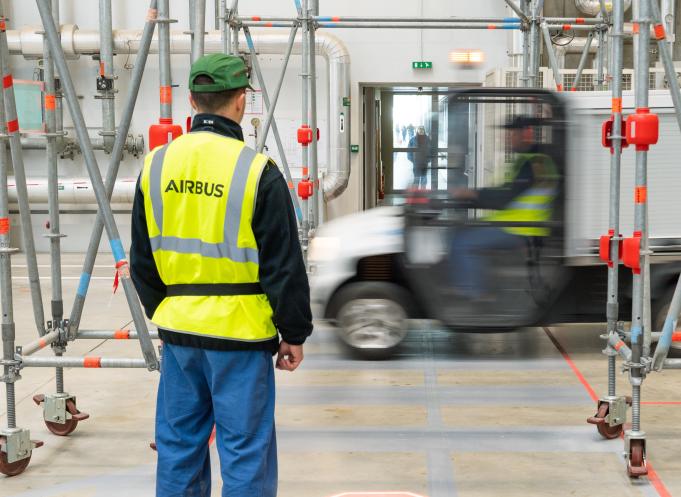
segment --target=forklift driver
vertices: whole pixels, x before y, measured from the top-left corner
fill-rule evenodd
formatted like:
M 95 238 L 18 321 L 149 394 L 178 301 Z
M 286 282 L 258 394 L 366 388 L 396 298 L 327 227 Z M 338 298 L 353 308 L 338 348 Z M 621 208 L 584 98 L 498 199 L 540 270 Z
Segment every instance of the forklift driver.
M 488 209 L 497 211 L 482 219 L 491 222 L 521 223 L 525 221 L 534 223 L 550 220 L 557 189 L 557 170 L 552 159 L 538 150 L 535 130 L 543 124 L 540 119 L 524 116 L 519 116 L 509 120 L 503 127 L 508 131 L 512 151 L 515 155 L 510 171 L 509 180 L 500 187 L 475 190 L 465 189 L 455 189 L 451 192 L 454 199 L 462 201 L 467 208 Z M 550 229 L 546 227 L 505 226 L 468 227 L 456 233 L 451 241 L 450 252 L 450 283 L 455 294 L 475 302 L 488 302 L 490 298 L 487 288 L 484 257 L 486 252 L 496 250 L 518 251 L 526 248 L 531 237 L 549 237 Z

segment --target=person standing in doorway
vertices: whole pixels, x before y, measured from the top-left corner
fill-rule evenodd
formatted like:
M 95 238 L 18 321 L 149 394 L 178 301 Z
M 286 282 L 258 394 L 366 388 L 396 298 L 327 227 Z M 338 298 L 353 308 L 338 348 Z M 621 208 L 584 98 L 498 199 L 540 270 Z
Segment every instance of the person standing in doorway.
M 427 187 L 427 172 L 429 164 L 431 160 L 431 143 L 430 139 L 426 133 L 424 126 L 418 126 L 416 135 L 410 139 L 408 146 L 411 149 L 408 153 L 408 159 L 413 165 L 413 169 L 414 185 L 420 188 Z
M 278 353 L 275 367 L 293 372 L 303 361 L 303 344 L 312 331 L 309 288 L 294 212 L 285 180 L 272 160 L 244 145 L 241 125 L 245 107 L 245 89 L 249 86 L 248 69 L 239 57 L 213 53 L 192 64 L 189 83 L 191 104 L 196 113 L 190 133 L 153 150 L 146 158 L 137 186 L 132 215 L 131 273 L 147 315 L 157 326 L 164 345 L 156 414 L 156 444 L 158 452 L 156 497 L 207 497 L 212 493 L 208 442 L 214 424 L 223 482 L 222 497 L 277 497 L 277 452 L 274 418 L 275 385 L 272 355 Z

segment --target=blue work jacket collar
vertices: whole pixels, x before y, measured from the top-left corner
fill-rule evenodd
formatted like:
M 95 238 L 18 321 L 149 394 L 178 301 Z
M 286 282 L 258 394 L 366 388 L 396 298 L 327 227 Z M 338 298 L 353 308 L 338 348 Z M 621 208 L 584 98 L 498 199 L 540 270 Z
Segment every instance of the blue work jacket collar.
M 209 131 L 228 137 L 244 141 L 243 132 L 241 126 L 237 123 L 230 119 L 216 114 L 203 113 L 195 115 L 191 129 L 191 132 L 198 131 Z

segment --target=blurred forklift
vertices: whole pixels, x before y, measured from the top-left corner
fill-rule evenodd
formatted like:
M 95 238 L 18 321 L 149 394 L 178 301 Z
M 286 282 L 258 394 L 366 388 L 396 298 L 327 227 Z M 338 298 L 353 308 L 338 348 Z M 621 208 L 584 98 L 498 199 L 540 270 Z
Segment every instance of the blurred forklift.
M 603 264 L 612 263 L 600 237 L 607 231 L 607 184 L 608 173 L 607 132 L 599 102 L 540 90 L 476 88 L 449 91 L 438 96 L 437 118 L 439 129 L 430 139 L 432 152 L 424 180 L 414 171 L 409 185 L 401 191 L 393 187 L 391 203 L 327 223 L 318 229 L 309 253 L 314 310 L 317 317 L 333 323 L 342 341 L 363 358 L 387 358 L 394 354 L 409 332 L 409 319 L 433 319 L 454 332 L 510 331 L 524 327 L 564 323 L 603 322 L 607 291 L 607 273 Z M 670 218 L 681 209 L 681 205 L 651 206 L 651 287 L 653 328 L 660 330 L 681 266 L 681 229 Z M 676 184 L 681 178 L 670 159 L 681 152 L 681 145 L 670 140 L 657 146 L 660 183 Z M 630 320 L 631 278 L 620 278 L 621 320 Z M 514 149 L 511 128 L 529 128 L 532 142 L 523 150 Z M 517 183 L 528 163 L 541 163 L 543 170 L 518 191 Z M 675 124 L 671 102 L 657 100 L 662 126 Z M 500 205 L 476 201 L 491 191 L 497 192 L 512 191 Z M 506 243 L 466 243 L 461 241 L 486 239 L 489 232 L 507 234 Z M 625 161 L 622 190 L 629 191 L 628 167 Z M 393 153 L 409 153 L 409 141 L 404 138 L 405 149 Z M 601 96 L 603 110 L 610 105 Z M 402 132 L 398 126 L 391 126 L 391 132 Z

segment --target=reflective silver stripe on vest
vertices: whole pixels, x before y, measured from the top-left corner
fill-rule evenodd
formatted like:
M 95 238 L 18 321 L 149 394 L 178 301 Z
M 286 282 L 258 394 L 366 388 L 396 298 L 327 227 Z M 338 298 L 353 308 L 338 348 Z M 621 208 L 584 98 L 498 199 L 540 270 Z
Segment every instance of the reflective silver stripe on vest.
M 256 152 L 248 147 L 244 146 L 238 158 L 231 182 L 227 201 L 227 205 L 223 231 L 223 243 L 210 243 L 194 238 L 184 238 L 162 235 L 150 238 L 152 251 L 163 250 L 186 254 L 199 254 L 204 257 L 219 258 L 226 258 L 236 262 L 252 262 L 257 264 L 259 260 L 257 249 L 249 248 L 241 248 L 237 246 L 243 203 L 251 164 L 256 156 Z M 165 154 L 165 147 L 156 153 L 152 160 L 150 179 L 151 198 L 155 219 L 162 234 L 163 204 L 161 194 L 161 180 L 162 164 Z M 162 150 L 164 155 L 157 162 L 161 165 L 154 170 L 156 158 Z
M 163 164 L 168 145 L 165 145 L 155 153 L 152 159 L 150 170 L 150 194 L 154 218 L 160 233 L 163 231 L 163 216 L 162 193 L 162 179 L 161 179 Z

